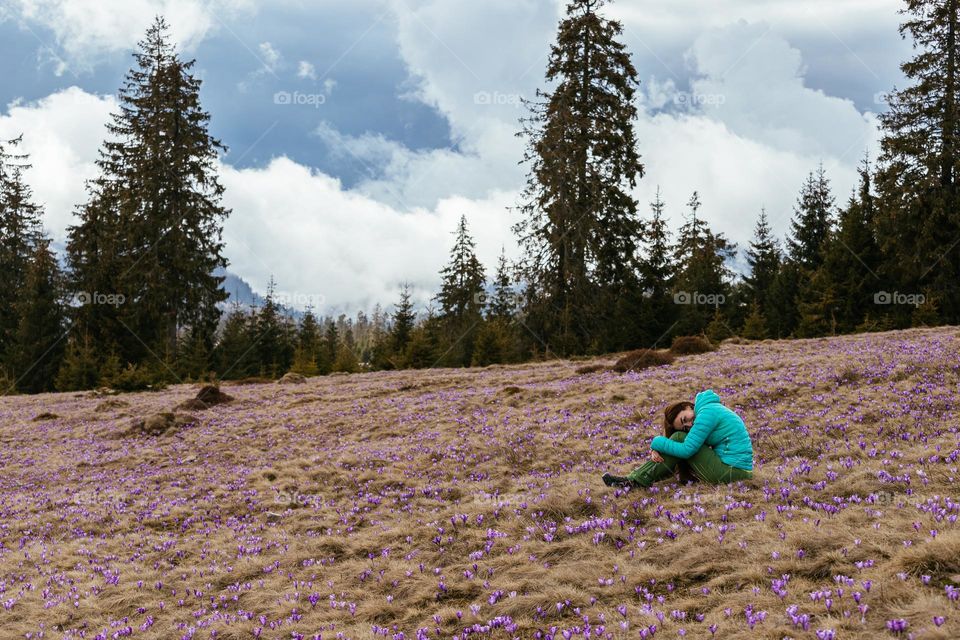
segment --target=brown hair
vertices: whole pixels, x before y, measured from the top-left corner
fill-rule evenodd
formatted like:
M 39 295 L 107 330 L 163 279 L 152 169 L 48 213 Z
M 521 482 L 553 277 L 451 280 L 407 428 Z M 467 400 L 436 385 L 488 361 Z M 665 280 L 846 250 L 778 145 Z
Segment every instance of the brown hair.
M 667 406 L 664 411 L 664 433 L 665 437 L 670 438 L 674 433 L 678 431 L 674 426 L 674 422 L 679 413 L 687 408 L 693 409 L 695 405 L 691 402 L 687 401 L 678 401 Z M 683 483 L 696 480 L 692 473 L 690 468 L 686 461 L 681 460 L 677 466 L 679 473 L 679 481 Z
M 687 408 L 694 409 L 694 403 L 687 401 L 679 401 L 667 406 L 664 412 L 664 435 L 668 438 L 672 436 L 677 430 L 674 426 L 674 422 L 679 413 Z

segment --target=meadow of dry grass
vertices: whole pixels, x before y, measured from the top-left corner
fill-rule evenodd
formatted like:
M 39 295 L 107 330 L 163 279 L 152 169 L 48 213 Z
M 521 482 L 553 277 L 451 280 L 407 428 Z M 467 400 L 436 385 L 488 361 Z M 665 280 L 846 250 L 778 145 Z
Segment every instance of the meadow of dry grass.
M 84 392 L 3 398 L 0 425 L 0 628 L 2 638 L 621 638 L 802 638 L 960 638 L 960 501 L 957 490 L 960 461 L 960 329 L 945 327 L 810 340 L 726 343 L 716 352 L 678 357 L 674 363 L 637 372 L 575 372 L 581 366 L 615 361 L 610 358 L 469 369 L 386 372 L 313 378 L 300 385 L 223 385 L 234 401 L 191 413 L 196 418 L 155 437 L 129 430 L 132 422 L 190 399 L 198 388 L 182 384 L 162 392 L 100 397 Z M 720 487 L 668 484 L 650 489 L 610 489 L 599 482 L 602 471 L 625 472 L 644 461 L 665 405 L 709 387 L 745 419 L 756 449 L 754 480 Z

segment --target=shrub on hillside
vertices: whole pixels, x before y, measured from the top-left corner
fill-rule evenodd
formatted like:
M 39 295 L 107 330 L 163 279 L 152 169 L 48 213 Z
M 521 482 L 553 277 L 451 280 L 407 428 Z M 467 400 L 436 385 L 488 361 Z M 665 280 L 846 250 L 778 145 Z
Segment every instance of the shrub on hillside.
M 613 366 L 613 370 L 621 373 L 632 370 L 636 371 L 650 367 L 669 364 L 673 362 L 674 356 L 668 352 L 649 349 L 639 349 L 627 353 L 616 362 Z
M 121 391 L 128 392 L 147 390 L 160 390 L 166 387 L 165 377 L 155 369 L 149 367 L 128 363 L 127 367 L 116 374 L 109 377 L 107 382 L 111 388 Z
M 676 355 L 686 355 L 703 353 L 712 351 L 716 348 L 704 336 L 679 336 L 674 339 L 669 351 Z

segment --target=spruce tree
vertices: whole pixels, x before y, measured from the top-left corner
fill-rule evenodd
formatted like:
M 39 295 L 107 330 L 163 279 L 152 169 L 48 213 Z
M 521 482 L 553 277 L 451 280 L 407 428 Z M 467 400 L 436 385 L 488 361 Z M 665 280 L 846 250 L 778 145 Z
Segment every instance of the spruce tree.
M 798 289 L 797 302 L 798 323 L 796 329 L 796 338 L 809 338 L 837 334 L 837 317 L 841 301 L 836 281 L 825 262 L 811 272 L 807 272 L 809 276 L 802 281 Z M 825 240 L 823 246 L 825 252 L 830 252 L 837 241 L 832 233 Z
M 522 218 L 513 228 L 524 251 L 519 265 L 524 283 L 526 324 L 559 354 L 582 352 L 594 341 L 619 332 L 624 309 L 610 305 L 615 296 L 634 302 L 639 296 L 636 249 L 641 235 L 636 202 L 629 193 L 643 173 L 632 123 L 638 113 L 633 103 L 638 75 L 623 44 L 616 39 L 623 32 L 620 23 L 604 18 L 597 12 L 604 0 L 571 0 L 549 55 L 546 79 L 553 87 L 551 92 L 537 91 L 538 101 L 526 102 L 531 115 L 524 119 L 521 134 L 529 141 L 523 159 L 531 167 L 519 207 Z
M 486 306 L 487 318 L 497 318 L 501 320 L 508 321 L 513 317 L 516 309 L 516 296 L 513 290 L 509 269 L 504 247 L 502 247 L 493 284 L 493 295 Z
M 834 220 L 833 211 L 834 199 L 831 193 L 829 181 L 821 164 L 816 173 L 810 173 L 801 190 L 791 225 L 791 234 L 787 242 L 789 255 L 804 272 L 811 273 L 822 263 L 824 257 L 823 244 L 831 231 Z
M 756 304 L 758 308 L 758 314 L 762 315 L 768 306 L 767 299 L 773 281 L 780 267 L 781 261 L 781 255 L 779 243 L 771 231 L 765 209 L 761 209 L 760 215 L 755 226 L 754 237 L 746 254 L 747 261 L 749 266 L 749 273 L 744 276 L 744 287 L 748 304 Z
M 830 190 L 829 182 L 821 164 L 815 176 L 811 171 L 801 190 L 794 218 L 791 223 L 791 236 L 788 240 L 788 248 L 792 262 L 797 267 L 799 276 L 795 296 L 797 324 L 795 328 L 797 337 L 813 337 L 835 332 L 836 322 L 837 292 L 834 280 L 824 266 L 830 248 L 835 242 L 835 232 L 834 199 Z
M 63 279 L 55 256 L 49 247 L 50 240 L 44 238 L 37 241 L 27 275 L 24 289 L 17 305 L 19 323 L 14 346 L 13 368 L 19 390 L 29 394 L 55 390 L 55 380 L 63 359 L 65 345 L 64 340 Z
M 404 368 L 406 360 L 406 350 L 414 328 L 415 318 L 409 284 L 403 283 L 401 291 L 400 300 L 395 309 L 393 316 L 393 327 L 391 333 L 391 354 L 389 359 L 395 369 Z
M 442 279 L 441 289 L 435 297 L 440 306 L 438 320 L 442 328 L 444 341 L 448 346 L 444 355 L 447 363 L 453 366 L 468 366 L 478 326 L 481 320 L 485 297 L 485 271 L 474 251 L 474 242 L 468 232 L 465 216 L 461 216 L 455 235 L 456 239 L 452 250 L 449 264 L 440 271 Z
M 763 313 L 766 317 L 768 330 L 771 338 L 780 339 L 791 336 L 799 323 L 799 317 L 797 297 L 801 282 L 801 269 L 789 255 L 784 257 L 780 267 L 771 283 L 769 293 L 766 298 L 766 309 Z
M 119 94 L 120 108 L 107 128 L 112 138 L 104 142 L 98 163 L 100 174 L 89 187 L 90 199 L 80 210 L 80 223 L 71 228 L 68 250 L 77 288 L 88 292 L 105 285 L 109 293 L 122 293 L 126 298 L 116 319 L 126 331 L 112 327 L 124 360 L 137 363 L 157 354 L 164 359 L 176 358 L 178 332 L 186 328 L 205 334 L 210 345 L 220 314 L 217 304 L 228 296 L 220 287 L 223 277 L 214 275 L 214 269 L 226 266 L 221 238 L 223 219 L 230 213 L 219 204 L 223 191 L 216 174 L 216 158 L 226 148 L 207 132 L 209 117 L 199 104 L 200 81 L 190 73 L 195 61 L 182 61 L 170 43 L 166 22 L 158 16 L 133 54 L 137 65 L 128 72 Z M 79 313 L 80 329 L 91 330 L 98 320 L 89 313 Z
M 215 349 L 213 358 L 218 376 L 223 379 L 242 379 L 256 374 L 258 368 L 254 328 L 255 316 L 242 310 L 236 301 L 228 314 Z
M 308 306 L 301 319 L 296 338 L 296 346 L 291 370 L 306 376 L 313 376 L 319 373 L 317 357 L 321 341 L 320 328 L 316 317 Z
M 673 252 L 678 271 L 674 286 L 675 292 L 674 300 L 679 317 L 676 326 L 677 333 L 691 335 L 703 332 L 709 324 L 717 318 L 717 311 L 721 310 L 721 320 L 729 324 L 729 319 L 721 308 L 730 298 L 733 274 L 726 262 L 736 254 L 736 244 L 729 242 L 721 232 L 714 233 L 698 214 L 701 204 L 698 193 L 694 191 L 688 205 L 691 214 L 679 230 Z
M 765 309 L 772 335 L 779 338 L 794 334 L 801 322 L 801 306 L 809 313 L 818 303 L 817 296 L 828 294 L 833 297 L 832 289 L 821 275 L 814 284 L 814 276 L 825 260 L 827 243 L 833 231 L 834 219 L 834 201 L 826 175 L 821 164 L 816 173 L 810 173 L 801 188 L 787 240 L 787 249 L 779 271 L 771 284 L 771 291 Z M 812 328 L 824 319 L 811 318 L 803 332 L 809 334 Z
M 351 330 L 349 326 L 343 334 L 336 351 L 336 356 L 333 367 L 333 371 L 352 373 L 360 372 L 360 364 L 355 351 L 355 344 Z
M 706 241 L 706 224 L 704 220 L 698 217 L 699 210 L 702 205 L 698 192 L 694 191 L 687 203 L 690 214 L 685 220 L 678 231 L 677 239 L 673 249 L 673 258 L 678 274 L 687 272 L 695 256 L 703 247 Z
M 456 239 L 452 250 L 449 264 L 441 270 L 442 282 L 440 291 L 435 297 L 440 306 L 439 316 L 444 320 L 451 320 L 459 323 L 467 319 L 474 320 L 480 316 L 484 297 L 485 273 L 484 268 L 477 258 L 474 250 L 475 244 L 469 234 L 465 216 L 461 216 L 455 235 Z
M 414 327 L 410 334 L 410 338 L 404 354 L 404 361 L 407 366 L 414 368 L 427 368 L 442 364 L 438 361 L 443 355 L 442 350 L 447 347 L 442 346 L 443 324 L 432 308 L 428 308 L 422 323 L 418 326 Z
M 374 308 L 372 319 L 372 326 L 370 364 L 371 368 L 375 370 L 389 369 L 393 366 L 390 362 L 391 348 L 390 342 L 391 338 L 389 323 L 389 318 L 378 302 Z
M 829 244 L 822 268 L 826 273 L 836 293 L 836 310 L 835 317 L 838 333 L 852 332 L 865 318 L 869 310 L 874 307 L 874 294 L 882 290 L 883 282 L 880 278 L 880 255 L 875 234 L 876 224 L 876 202 L 871 187 L 871 169 L 868 161 L 865 157 L 858 171 L 860 178 L 858 187 L 849 199 L 845 208 L 840 210 L 835 240 Z
M 332 318 L 326 322 L 324 333 L 321 344 L 321 354 L 318 360 L 318 368 L 321 374 L 328 374 L 335 370 L 334 368 L 340 343 L 340 333 L 336 323 Z
M 259 375 L 275 378 L 281 376 L 288 371 L 292 362 L 294 346 L 291 335 L 292 331 L 287 318 L 282 315 L 275 299 L 275 282 L 271 275 L 268 285 L 267 294 L 263 305 L 256 314 L 256 351 L 260 370 Z
M 643 240 L 643 255 L 640 262 L 640 275 L 644 301 L 640 315 L 640 328 L 638 332 L 644 345 L 651 345 L 659 339 L 665 337 L 678 314 L 671 295 L 676 276 L 676 268 L 671 251 L 670 233 L 665 216 L 665 205 L 658 185 L 654 201 L 650 203 L 652 217 L 646 222 Z
M 906 17 L 899 30 L 902 37 L 910 36 L 918 53 L 900 67 L 911 85 L 887 94 L 888 111 L 879 116 L 883 132 L 877 182 L 880 203 L 877 225 L 878 238 L 883 257 L 882 274 L 889 291 L 915 295 L 925 291 L 940 297 L 942 319 L 949 324 L 960 323 L 960 242 L 960 194 L 957 189 L 960 178 L 960 89 L 958 85 L 960 0 L 909 0 L 901 11 Z M 889 305 L 883 309 L 897 326 L 907 326 L 915 309 L 909 305 Z
M 65 356 L 56 376 L 55 386 L 58 391 L 70 391 L 90 389 L 97 386 L 106 380 L 107 376 L 102 374 L 109 373 L 101 367 L 100 359 L 97 354 L 95 344 L 89 336 L 73 330 L 68 338 Z M 120 372 L 117 365 L 114 370 L 109 372 L 111 376 Z
M 753 302 L 750 306 L 750 312 L 746 319 L 741 332 L 744 338 L 758 340 L 764 339 L 768 337 L 767 320 L 762 311 L 758 302 Z
M 20 322 L 18 303 L 26 285 L 31 263 L 36 257 L 38 247 L 43 238 L 41 221 L 42 209 L 33 202 L 32 192 L 23 179 L 23 172 L 29 168 L 26 155 L 15 152 L 23 136 L 0 143 L 0 283 L 0 369 L 10 369 L 12 365 L 11 358 Z

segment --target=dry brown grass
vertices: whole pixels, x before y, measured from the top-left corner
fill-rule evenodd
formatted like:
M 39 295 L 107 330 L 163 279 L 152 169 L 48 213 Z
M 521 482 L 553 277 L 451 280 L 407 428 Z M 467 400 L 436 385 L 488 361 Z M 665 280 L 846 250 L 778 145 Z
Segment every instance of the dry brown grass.
M 56 394 L 5 398 L 0 438 L 5 454 L 0 482 L 0 593 L 2 637 L 23 638 L 44 626 L 46 638 L 73 637 L 64 629 L 114 633 L 128 623 L 140 639 L 180 638 L 194 625 L 195 637 L 250 638 L 265 615 L 264 638 L 289 638 L 293 632 L 374 639 L 373 624 L 413 636 L 420 627 L 448 638 L 474 623 L 510 615 L 523 639 L 551 626 L 569 629 L 603 615 L 612 638 L 637 638 L 642 625 L 658 624 L 657 637 L 708 637 L 711 623 L 721 638 L 812 638 L 816 629 L 834 629 L 838 638 L 890 637 L 885 621 L 903 617 L 917 638 L 960 637 L 960 609 L 946 598 L 946 585 L 960 585 L 960 533 L 954 520 L 957 489 L 958 411 L 958 329 L 946 327 L 818 340 L 735 342 L 661 366 L 617 374 L 605 358 L 454 370 L 398 371 L 310 379 L 299 385 L 233 384 L 234 402 L 214 405 L 158 436 L 126 433 L 130 422 L 169 410 L 198 392 L 191 384 L 106 399 L 100 394 Z M 626 471 L 644 460 L 664 406 L 712 387 L 747 423 L 757 453 L 754 480 L 727 486 L 665 484 L 650 490 L 614 491 L 598 481 L 603 470 Z M 794 603 L 811 621 L 807 632 L 792 624 L 785 608 Z M 770 587 L 783 574 L 791 575 L 783 601 Z M 863 622 L 851 595 L 856 590 L 870 608 Z M 744 609 L 768 613 L 750 630 Z M 647 591 L 664 621 L 642 610 Z M 809 595 L 832 589 L 832 609 Z M 619 605 L 627 605 L 629 630 L 621 630 Z

